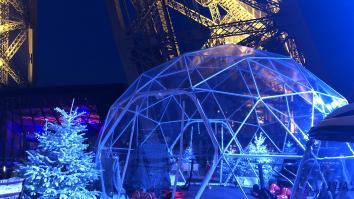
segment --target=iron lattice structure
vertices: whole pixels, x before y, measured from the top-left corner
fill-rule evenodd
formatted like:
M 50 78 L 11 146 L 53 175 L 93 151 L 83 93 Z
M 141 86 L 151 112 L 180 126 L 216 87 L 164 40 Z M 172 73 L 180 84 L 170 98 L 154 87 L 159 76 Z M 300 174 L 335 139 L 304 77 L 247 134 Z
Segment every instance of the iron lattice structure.
M 32 30 L 29 26 L 28 21 L 29 17 L 28 8 L 30 4 L 28 0 L 0 0 L 0 84 L 8 86 L 17 85 L 23 85 L 31 81 L 32 75 L 32 64 L 30 59 L 32 52 Z M 22 68 L 27 67 L 29 68 Z
M 232 43 L 282 54 L 287 54 L 300 63 L 305 64 L 305 59 L 301 52 L 297 48 L 295 40 L 286 32 L 284 27 L 280 27 L 276 22 L 279 17 L 280 5 L 280 0 L 147 0 L 126 0 L 124 1 L 115 1 L 116 12 L 120 22 L 120 31 L 126 31 L 127 36 L 120 38 L 120 46 L 123 39 L 131 38 L 130 44 L 126 44 L 121 51 L 127 51 L 127 45 L 130 52 L 130 58 L 124 54 L 123 59 L 131 59 L 126 62 L 130 67 L 130 71 L 132 65 L 138 68 L 138 72 L 143 71 L 163 62 L 171 59 L 183 53 L 183 48 L 182 43 L 188 40 L 193 43 L 198 43 L 198 38 L 193 38 L 193 34 L 186 34 L 182 37 L 178 38 L 176 32 L 189 32 L 200 26 L 209 31 L 209 36 L 205 35 L 205 40 L 198 48 L 203 48 L 214 47 L 219 45 Z M 181 17 L 177 15 L 184 15 L 185 25 L 182 30 L 176 30 L 176 24 L 181 23 Z M 187 25 L 189 20 L 195 25 Z M 189 51 L 199 49 L 189 49 Z
M 232 44 L 229 44 L 185 54 L 143 73 L 111 107 L 105 122 L 99 141 L 97 153 L 97 163 L 101 167 L 103 192 L 111 196 L 122 193 L 124 188 L 129 194 L 133 189 L 132 184 L 148 190 L 169 189 L 176 190 L 177 185 L 192 183 L 199 185 L 198 192 L 192 197 L 199 198 L 208 184 L 229 185 L 233 182 L 239 185 L 242 193 L 247 197 L 243 189 L 244 180 L 258 177 L 258 172 L 254 170 L 246 175 L 239 172 L 242 162 L 249 168 L 254 168 L 250 165 L 256 158 L 267 158 L 281 167 L 286 159 L 299 159 L 304 152 L 307 139 L 307 131 L 335 108 L 348 104 L 343 97 L 291 58 Z M 249 147 L 261 133 L 265 138 L 265 145 L 269 153 L 256 154 L 248 152 Z M 185 155 L 188 151 L 193 160 L 193 162 L 185 161 Z M 278 171 L 277 175 L 281 175 L 292 184 L 293 180 Z M 165 176 L 174 176 L 174 180 L 168 181 Z M 293 145 L 292 151 L 286 146 Z

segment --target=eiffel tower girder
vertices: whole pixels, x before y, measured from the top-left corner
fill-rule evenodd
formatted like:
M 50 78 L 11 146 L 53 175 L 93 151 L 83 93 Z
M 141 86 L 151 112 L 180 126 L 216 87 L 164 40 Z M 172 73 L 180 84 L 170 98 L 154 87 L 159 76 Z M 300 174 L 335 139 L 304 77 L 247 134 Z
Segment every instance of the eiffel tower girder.
M 0 0 L 0 84 L 4 86 L 20 86 L 28 84 L 29 80 L 27 74 L 21 74 L 18 69 L 22 67 L 27 67 L 26 69 L 28 72 L 32 70 L 32 64 L 30 59 L 32 50 L 32 48 L 28 43 L 31 36 L 30 29 L 28 25 L 28 12 L 26 11 L 27 7 L 30 3 L 30 0 Z M 21 60 L 15 62 L 15 61 L 19 56 Z M 26 50 L 20 52 L 24 46 Z M 26 61 L 19 61 L 24 60 Z
M 283 27 L 278 27 L 276 23 L 281 6 L 280 0 L 150 0 L 146 1 L 140 0 L 126 0 L 123 3 L 113 0 L 118 17 L 126 16 L 125 10 L 135 10 L 134 19 L 127 23 L 125 30 L 129 37 L 136 43 L 141 43 L 142 39 L 146 41 L 151 40 L 152 44 L 150 50 L 144 48 L 140 50 L 134 46 L 130 46 L 135 56 L 140 53 L 142 57 L 153 57 L 149 53 L 158 51 L 160 56 L 151 67 L 160 63 L 171 59 L 183 53 L 180 44 L 185 39 L 177 37 L 174 29 L 177 21 L 170 13 L 173 12 L 185 17 L 186 21 L 192 21 L 210 31 L 206 38 L 205 43 L 199 48 L 206 48 L 229 43 L 234 43 L 259 49 L 268 50 L 269 41 L 277 41 L 276 46 L 282 46 L 280 52 L 284 52 L 302 64 L 305 63 L 305 58 L 297 47 L 295 38 L 292 38 L 285 32 Z M 130 9 L 125 8 L 126 4 L 130 4 Z M 140 31 L 139 36 L 132 36 Z M 141 38 L 142 31 L 145 39 Z M 136 57 L 132 57 L 129 59 L 136 59 Z M 154 47 L 160 49 L 151 49 Z M 271 50 L 277 49 L 273 47 Z

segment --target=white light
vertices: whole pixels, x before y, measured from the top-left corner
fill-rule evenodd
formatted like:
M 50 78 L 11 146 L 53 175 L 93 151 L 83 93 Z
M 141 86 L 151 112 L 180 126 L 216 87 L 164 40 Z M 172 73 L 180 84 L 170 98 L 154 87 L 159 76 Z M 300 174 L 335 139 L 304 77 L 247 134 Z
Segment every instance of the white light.
M 324 105 L 325 104 L 321 97 L 320 97 L 316 95 L 314 97 L 314 104 L 317 105 Z

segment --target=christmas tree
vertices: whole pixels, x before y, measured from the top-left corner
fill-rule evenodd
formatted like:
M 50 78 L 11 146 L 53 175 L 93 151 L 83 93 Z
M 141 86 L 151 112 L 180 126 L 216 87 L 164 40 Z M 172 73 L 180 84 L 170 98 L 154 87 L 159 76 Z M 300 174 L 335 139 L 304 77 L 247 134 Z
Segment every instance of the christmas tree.
M 183 162 L 186 163 L 192 163 L 192 160 L 195 159 L 194 153 L 193 150 L 193 126 L 191 129 L 190 136 L 190 140 L 189 145 L 185 150 L 183 156 Z
M 183 162 L 186 163 L 191 163 L 192 161 L 193 158 L 194 160 L 194 155 L 192 147 L 187 147 L 184 152 L 183 157 Z
M 249 158 L 252 166 L 256 172 L 257 170 L 258 172 L 258 164 L 261 164 L 263 169 L 263 173 L 265 182 L 268 182 L 274 174 L 274 172 L 272 164 L 274 163 L 272 159 L 270 158 L 260 157 L 262 158 Z M 262 155 L 269 154 L 269 150 L 267 148 L 265 144 L 265 139 L 266 139 L 261 133 L 259 136 L 255 135 L 254 142 L 250 144 L 248 150 L 249 154 Z
M 294 145 L 294 144 L 289 141 L 285 144 L 284 151 L 286 153 L 296 153 L 296 149 Z
M 263 169 L 263 174 L 265 182 L 267 182 L 271 179 L 274 174 L 274 169 L 278 169 L 275 167 L 273 168 L 274 161 L 270 158 L 261 157 L 257 158 L 258 157 L 250 158 L 241 158 L 239 159 L 231 155 L 226 155 L 226 160 L 231 167 L 227 166 L 225 162 L 223 165 L 223 174 L 224 178 L 222 179 L 226 179 L 229 183 L 231 182 L 236 183 L 232 175 L 232 171 L 230 167 L 233 169 L 234 174 L 239 177 L 256 177 L 255 173 L 256 171 L 258 176 L 258 164 L 261 164 Z M 259 136 L 255 135 L 253 143 L 251 142 L 246 151 L 251 155 L 262 155 L 269 154 L 269 151 L 266 146 L 265 143 L 266 138 L 261 134 Z M 232 149 L 226 153 L 232 154 L 236 153 L 236 149 Z
M 32 151 L 27 151 L 28 157 L 28 161 L 24 164 L 19 165 L 19 172 L 25 178 L 24 189 L 24 193 L 26 197 L 35 198 L 58 198 L 62 199 L 69 198 L 77 199 L 86 198 L 84 199 L 96 198 L 97 192 L 93 191 L 89 191 L 86 187 L 98 178 L 98 171 L 93 161 L 94 154 L 90 152 L 85 152 L 88 146 L 85 142 L 84 133 L 86 130 L 86 125 L 79 123 L 80 117 L 86 113 L 77 111 L 77 109 L 72 110 L 68 113 L 61 109 L 57 108 L 55 110 L 61 114 L 61 123 L 52 123 L 46 122 L 43 134 L 37 134 L 39 144 L 36 150 Z

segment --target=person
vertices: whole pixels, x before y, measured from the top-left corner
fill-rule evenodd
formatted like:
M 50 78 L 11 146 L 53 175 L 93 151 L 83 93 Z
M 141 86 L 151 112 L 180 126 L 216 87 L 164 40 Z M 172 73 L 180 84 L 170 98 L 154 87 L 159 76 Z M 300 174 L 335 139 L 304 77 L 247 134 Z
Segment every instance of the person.
M 257 198 L 259 197 L 260 188 L 258 184 L 254 184 L 252 190 L 251 195 Z
M 261 199 L 276 199 L 276 197 L 271 194 L 268 190 L 264 188 L 259 188 L 261 187 L 257 184 L 253 185 L 252 191 L 252 195 L 256 198 Z

